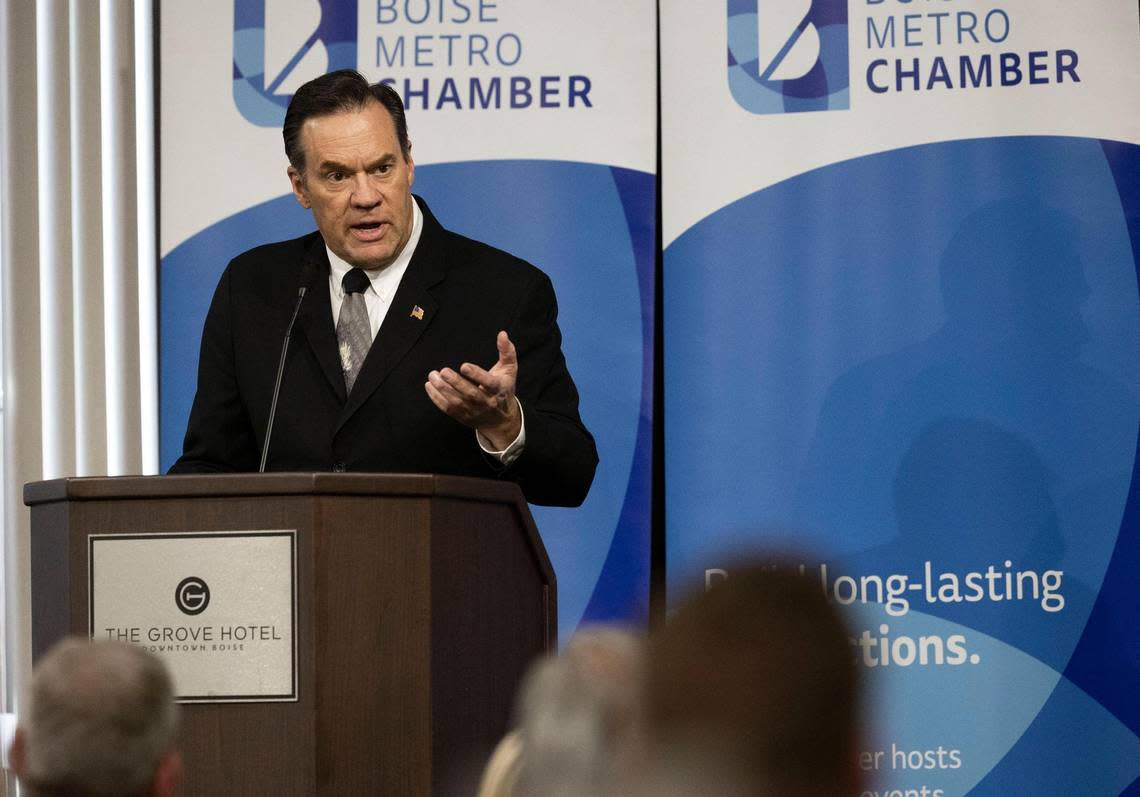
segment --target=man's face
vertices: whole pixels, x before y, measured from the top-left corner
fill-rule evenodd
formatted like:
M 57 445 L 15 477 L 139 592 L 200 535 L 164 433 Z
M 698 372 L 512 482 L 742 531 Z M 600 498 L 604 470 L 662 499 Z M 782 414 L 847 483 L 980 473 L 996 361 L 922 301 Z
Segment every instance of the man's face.
M 329 248 L 350 265 L 370 269 L 386 267 L 397 257 L 407 242 L 412 228 L 412 199 L 410 191 L 414 178 L 414 162 L 402 155 L 392 118 L 386 109 L 377 102 L 370 101 L 360 109 L 307 119 L 302 126 L 300 140 L 305 156 L 304 175 L 291 166 L 288 170 L 294 193 L 301 205 L 311 210 L 319 230 Z

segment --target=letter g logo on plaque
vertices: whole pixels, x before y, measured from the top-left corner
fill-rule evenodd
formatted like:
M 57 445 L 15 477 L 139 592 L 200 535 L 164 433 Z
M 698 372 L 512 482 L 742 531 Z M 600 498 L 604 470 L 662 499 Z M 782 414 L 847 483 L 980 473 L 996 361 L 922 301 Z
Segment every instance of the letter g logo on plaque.
M 849 105 L 849 68 L 847 0 L 727 0 L 728 80 L 733 98 L 742 108 L 756 114 L 765 114 L 848 109 Z
M 206 609 L 210 601 L 210 590 L 205 581 L 195 576 L 190 576 L 182 580 L 177 586 L 175 592 L 175 602 L 180 611 L 191 616 L 200 614 Z

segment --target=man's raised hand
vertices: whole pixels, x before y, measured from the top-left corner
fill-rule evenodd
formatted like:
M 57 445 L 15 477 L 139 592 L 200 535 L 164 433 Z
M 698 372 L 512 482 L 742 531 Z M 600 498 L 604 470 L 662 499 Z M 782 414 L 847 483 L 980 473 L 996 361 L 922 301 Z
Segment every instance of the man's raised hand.
M 489 371 L 471 363 L 463 362 L 458 372 L 450 368 L 430 371 L 424 388 L 432 402 L 443 412 L 477 431 L 494 450 L 503 451 L 518 437 L 522 422 L 521 412 L 515 397 L 518 368 L 516 348 L 505 331 L 500 331 L 497 336 L 498 360 Z

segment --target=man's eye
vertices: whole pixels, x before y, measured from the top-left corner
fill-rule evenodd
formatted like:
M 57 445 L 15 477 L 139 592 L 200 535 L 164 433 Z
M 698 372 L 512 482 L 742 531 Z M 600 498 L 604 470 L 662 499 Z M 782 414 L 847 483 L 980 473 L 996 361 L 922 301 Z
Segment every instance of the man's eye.
M 378 174 L 388 174 L 392 169 L 391 164 L 386 164 L 375 167 L 374 171 Z
M 334 171 L 327 174 L 327 179 L 333 182 L 338 182 L 344 179 L 345 177 L 344 173 L 339 171 Z

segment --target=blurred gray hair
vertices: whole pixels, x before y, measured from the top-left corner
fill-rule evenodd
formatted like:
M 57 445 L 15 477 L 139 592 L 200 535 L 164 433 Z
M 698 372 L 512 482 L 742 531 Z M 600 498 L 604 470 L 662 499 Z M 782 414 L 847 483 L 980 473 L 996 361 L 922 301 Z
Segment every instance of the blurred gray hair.
M 643 679 L 644 657 L 642 638 L 625 630 L 598 627 L 580 632 L 571 639 L 560 656 L 544 658 L 531 667 L 521 687 L 518 709 L 519 728 L 523 741 L 519 794 L 532 797 L 598 794 L 608 790 L 624 758 L 634 746 Z
M 178 724 L 178 712 L 169 675 L 162 661 L 135 644 L 68 638 L 53 647 L 37 664 L 32 683 L 31 707 L 22 723 L 27 742 L 25 780 L 35 794 L 72 794 L 96 797 L 132 797 L 146 793 L 162 757 L 173 748 Z

